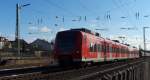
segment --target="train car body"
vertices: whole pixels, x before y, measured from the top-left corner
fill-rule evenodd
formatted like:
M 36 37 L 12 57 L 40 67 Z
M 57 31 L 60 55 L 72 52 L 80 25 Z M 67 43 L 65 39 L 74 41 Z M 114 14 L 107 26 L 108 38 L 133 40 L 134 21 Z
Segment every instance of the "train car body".
M 54 53 L 55 57 L 58 61 L 59 63 L 66 64 L 70 64 L 81 63 L 79 64 L 85 63 L 89 63 L 100 62 L 116 60 L 125 59 L 136 58 L 140 57 L 137 55 L 139 55 L 138 50 L 135 48 L 131 48 L 123 44 L 116 42 L 115 42 L 111 40 L 105 39 L 99 36 L 95 36 L 90 30 L 82 29 L 72 29 L 74 30 L 70 30 L 59 32 L 57 33 L 55 43 Z

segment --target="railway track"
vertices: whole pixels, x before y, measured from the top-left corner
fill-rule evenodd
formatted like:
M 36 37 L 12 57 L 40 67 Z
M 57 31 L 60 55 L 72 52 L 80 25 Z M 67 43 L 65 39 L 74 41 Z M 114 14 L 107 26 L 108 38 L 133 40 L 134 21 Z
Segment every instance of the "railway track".
M 93 75 L 94 74 L 100 71 L 108 70 L 109 72 L 110 69 L 114 69 L 119 66 L 124 67 L 122 66 L 128 65 L 128 66 L 132 63 L 139 62 L 140 60 L 140 62 L 144 60 L 140 59 L 137 59 L 133 60 L 129 60 L 125 62 L 120 62 L 103 65 L 100 65 L 87 68 L 83 69 L 85 68 L 76 70 L 68 71 L 60 72 L 52 74 L 51 74 L 48 76 L 52 78 L 49 80 L 82 80 L 82 79 L 87 77 L 90 76 L 89 74 L 91 74 L 92 77 Z M 93 80 L 91 79 L 86 79 L 89 80 Z
M 120 70 L 121 71 L 128 68 L 129 69 L 130 67 L 131 69 L 133 65 L 138 64 L 144 62 L 144 60 L 142 61 L 138 61 L 131 63 L 125 64 L 118 66 L 114 66 L 110 68 L 111 67 L 101 70 L 95 71 L 94 73 L 90 73 L 86 75 L 81 76 L 77 78 L 71 79 L 72 80 L 97 80 L 102 79 L 102 77 L 106 77 L 109 78 L 111 76 L 109 75 L 105 75 L 109 73 L 110 74 L 114 74 L 114 72 L 118 72 L 118 74 Z M 96 79 L 97 76 L 99 79 Z M 105 78 L 103 78 L 103 79 L 104 79 Z M 112 79 L 110 79 L 110 80 L 111 80 Z M 108 80 L 109 80 L 109 79 L 108 79 Z
M 15 75 L 24 74 L 32 73 L 41 72 L 47 72 L 45 71 L 54 72 L 61 71 L 62 69 L 57 66 L 39 66 L 41 67 L 37 66 L 32 66 L 34 67 L 28 67 L 20 68 L 8 69 L 4 69 L 0 70 L 0 77 L 7 76 Z
M 90 78 L 98 74 L 100 74 L 108 72 L 113 70 L 120 69 L 123 67 L 128 67 L 137 63 L 143 62 L 144 60 L 143 58 L 139 58 L 139 59 L 130 60 L 117 62 L 114 62 L 110 64 L 100 65 L 93 66 L 91 67 L 75 69 L 64 69 L 64 70 L 60 68 L 53 67 L 49 68 L 51 67 L 30 68 L 25 70 L 24 68 L 24 70 L 18 69 L 18 71 L 17 72 L 13 72 L 16 70 L 12 70 L 0 71 L 0 75 L 4 73 L 5 74 L 9 72 L 9 76 L 8 74 L 6 75 L 2 75 L 0 78 L 0 80 L 89 80 L 86 78 Z

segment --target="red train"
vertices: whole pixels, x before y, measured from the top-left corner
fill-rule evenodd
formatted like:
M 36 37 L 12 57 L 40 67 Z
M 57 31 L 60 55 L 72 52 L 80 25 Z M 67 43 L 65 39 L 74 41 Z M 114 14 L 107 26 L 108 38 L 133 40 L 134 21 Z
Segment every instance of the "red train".
M 57 59 L 60 64 L 76 64 L 91 63 L 100 62 L 116 60 L 126 59 L 133 58 L 138 58 L 139 56 L 139 50 L 133 47 L 128 46 L 115 41 L 110 40 L 100 37 L 98 33 L 94 34 L 94 33 L 87 29 L 82 28 L 80 29 L 74 29 L 58 32 L 56 36 L 54 51 L 55 58 Z

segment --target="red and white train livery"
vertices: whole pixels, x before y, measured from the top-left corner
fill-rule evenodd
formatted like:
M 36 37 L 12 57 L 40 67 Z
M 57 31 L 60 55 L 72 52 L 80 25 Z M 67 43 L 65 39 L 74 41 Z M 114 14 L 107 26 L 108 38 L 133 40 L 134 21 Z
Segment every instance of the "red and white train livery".
M 76 63 L 99 62 L 108 61 L 124 59 L 134 58 L 138 58 L 139 57 L 139 53 L 138 49 L 122 44 L 121 43 L 106 39 L 100 37 L 98 33 L 95 34 L 93 33 L 89 30 L 82 28 L 80 29 L 74 29 L 58 32 L 56 36 L 54 51 L 55 59 L 56 57 L 60 64 L 61 63 Z

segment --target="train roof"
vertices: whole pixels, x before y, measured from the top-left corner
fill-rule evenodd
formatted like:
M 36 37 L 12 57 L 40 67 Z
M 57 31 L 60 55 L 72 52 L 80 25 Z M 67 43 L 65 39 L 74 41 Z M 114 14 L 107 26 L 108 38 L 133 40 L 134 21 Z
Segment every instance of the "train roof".
M 93 33 L 91 30 L 84 28 L 78 28 L 76 29 L 71 29 L 71 31 L 80 31 L 94 35 L 94 31 Z
M 98 37 L 101 37 L 100 33 L 91 31 L 91 30 L 84 28 L 78 28 L 76 29 L 70 29 L 73 31 L 80 31 L 94 35 Z
M 129 47 L 131 49 L 138 49 L 135 47 L 133 47 L 128 44 L 123 44 L 118 41 L 119 40 L 114 40 L 106 39 L 102 37 L 101 37 L 99 33 L 95 33 L 88 29 L 84 28 L 78 28 L 76 29 L 72 29 L 64 31 L 59 31 L 61 32 L 74 31 L 79 31 L 84 32 L 90 34 L 99 38 L 102 38 L 109 43 L 120 45 L 125 47 Z

